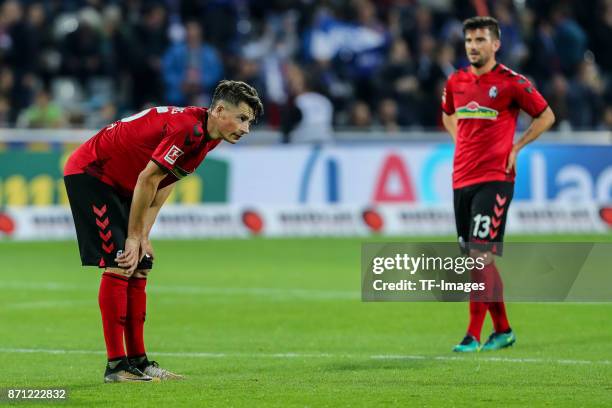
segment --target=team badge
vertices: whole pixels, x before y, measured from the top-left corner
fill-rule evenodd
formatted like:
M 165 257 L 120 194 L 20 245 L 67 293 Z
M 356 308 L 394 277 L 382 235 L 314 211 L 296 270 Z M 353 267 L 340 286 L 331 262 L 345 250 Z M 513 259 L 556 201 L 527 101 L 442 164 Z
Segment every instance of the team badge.
M 175 145 L 174 146 L 173 144 L 164 157 L 165 161 L 171 164 L 174 164 L 179 157 L 185 153 Z
M 489 97 L 491 98 L 495 98 L 497 96 L 498 92 L 496 86 L 492 86 L 489 91 Z

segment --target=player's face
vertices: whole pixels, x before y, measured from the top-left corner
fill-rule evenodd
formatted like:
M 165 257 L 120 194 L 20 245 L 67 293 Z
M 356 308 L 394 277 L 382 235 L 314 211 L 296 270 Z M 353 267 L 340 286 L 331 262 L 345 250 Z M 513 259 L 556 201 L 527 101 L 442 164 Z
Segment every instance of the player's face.
M 500 45 L 500 41 L 492 36 L 490 30 L 487 28 L 478 28 L 480 29 L 467 30 L 465 34 L 465 44 L 466 54 L 471 65 L 477 68 L 479 68 L 487 64 L 494 56 Z
M 254 115 L 253 111 L 246 103 L 242 102 L 237 106 L 222 101 L 214 110 L 218 120 L 218 126 L 217 128 L 222 139 L 232 144 L 236 144 L 241 137 L 249 133 L 251 125 L 254 119 Z

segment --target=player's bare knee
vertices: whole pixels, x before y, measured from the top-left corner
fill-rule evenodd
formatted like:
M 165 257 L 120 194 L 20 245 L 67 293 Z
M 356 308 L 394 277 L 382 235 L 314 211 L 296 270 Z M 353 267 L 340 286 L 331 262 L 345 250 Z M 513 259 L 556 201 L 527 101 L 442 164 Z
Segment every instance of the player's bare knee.
M 118 275 L 125 278 L 130 278 L 133 274 L 134 272 L 129 273 L 126 269 L 118 268 L 106 268 L 104 273 L 109 273 Z
M 138 269 L 134 272 L 133 277 L 138 278 L 147 278 L 148 275 L 150 271 L 150 269 Z

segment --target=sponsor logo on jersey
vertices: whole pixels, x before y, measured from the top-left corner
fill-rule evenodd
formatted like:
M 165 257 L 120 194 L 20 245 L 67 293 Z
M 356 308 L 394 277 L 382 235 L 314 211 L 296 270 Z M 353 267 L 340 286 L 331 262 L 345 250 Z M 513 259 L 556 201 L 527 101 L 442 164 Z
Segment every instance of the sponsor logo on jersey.
M 489 90 L 489 94 L 488 92 L 490 98 L 496 98 L 497 94 L 498 96 L 498 91 L 496 86 L 492 86 Z
M 498 115 L 498 111 L 488 107 L 479 105 L 476 101 L 471 101 L 466 105 L 458 108 L 456 112 L 458 119 L 481 119 L 496 120 Z
M 172 145 L 164 157 L 165 161 L 171 164 L 174 164 L 179 157 L 185 153 L 179 148 L 175 145 Z

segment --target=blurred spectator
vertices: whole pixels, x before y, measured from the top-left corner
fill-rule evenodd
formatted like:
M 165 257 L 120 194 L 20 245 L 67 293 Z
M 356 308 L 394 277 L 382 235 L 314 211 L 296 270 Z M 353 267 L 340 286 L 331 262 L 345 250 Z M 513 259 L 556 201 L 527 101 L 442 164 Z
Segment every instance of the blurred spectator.
M 400 121 L 402 125 L 412 125 L 418 122 L 419 112 L 419 103 L 418 99 L 419 83 L 416 73 L 416 67 L 412 60 L 407 42 L 399 38 L 392 43 L 387 62 L 385 64 L 379 72 L 377 79 L 378 83 L 379 97 L 384 98 L 393 98 L 401 108 Z
M 570 114 L 570 121 L 572 128 L 581 130 L 595 128 L 599 125 L 599 121 L 602 116 L 604 103 L 603 99 L 604 85 L 601 79 L 594 63 L 590 60 L 586 60 L 579 64 L 576 80 L 572 82 L 570 89 L 568 102 L 571 107 Z
M 201 22 L 204 36 L 210 45 L 221 51 L 225 51 L 230 49 L 235 46 L 235 42 L 240 32 L 248 29 L 244 24 L 252 24 L 248 21 L 243 21 L 241 27 L 238 26 L 240 13 L 245 11 L 248 2 L 232 0 L 210 0 L 206 1 L 198 0 L 183 0 L 179 2 L 180 4 L 180 14 L 183 19 L 193 19 Z
M 375 5 L 369 0 L 356 0 L 351 3 L 351 12 L 356 14 L 354 21 L 343 21 L 331 10 L 327 8 L 321 8 L 315 18 L 312 29 L 306 35 L 307 40 L 306 49 L 307 55 L 320 65 L 327 65 L 329 61 L 333 61 L 339 76 L 344 77 L 355 83 L 360 83 L 353 89 L 356 97 L 368 100 L 374 98 L 373 80 L 374 74 L 384 62 L 386 50 L 390 39 L 389 33 L 386 28 L 377 17 Z
M 11 67 L 12 83 L 8 96 L 11 106 L 9 115 L 11 122 L 15 120 L 19 111 L 28 105 L 32 94 L 31 89 L 32 82 L 33 62 L 37 53 L 31 38 L 29 30 L 24 18 L 24 12 L 22 4 L 15 0 L 7 0 L 0 7 L 0 61 Z
M 595 24 L 591 41 L 593 51 L 595 55 L 595 59 L 604 71 L 612 72 L 612 54 L 610 51 L 610 47 L 612 36 L 612 0 L 601 0 L 597 11 Z
M 367 103 L 363 101 L 359 100 L 352 105 L 350 112 L 350 116 L 349 127 L 353 130 L 371 130 L 373 122 L 371 109 Z
M 27 16 L 28 34 L 34 51 L 31 62 L 34 73 L 43 80 L 45 87 L 49 85 L 53 75 L 56 75 L 59 68 L 59 53 L 54 48 L 53 35 L 51 31 L 51 25 L 44 7 L 42 3 L 35 2 L 30 4 L 27 10 Z
M 119 81 L 122 80 L 124 75 L 128 73 L 132 65 L 132 49 L 139 47 L 131 43 L 126 29 L 122 24 L 122 16 L 121 9 L 115 5 L 110 5 L 104 8 L 101 18 L 101 28 L 102 40 L 101 53 L 103 60 L 103 67 L 102 72 L 106 75 L 114 78 Z
M 421 68 L 421 88 L 418 113 L 420 125 L 430 128 L 437 126 L 441 117 L 441 111 L 438 109 L 433 109 L 433 107 L 439 108 L 443 88 L 447 79 L 455 70 L 452 64 L 454 57 L 454 50 L 449 44 L 443 44 L 433 51 L 434 57 L 433 61 L 426 64 L 427 70 Z
M 549 105 L 555 114 L 556 119 L 554 128 L 559 129 L 566 129 L 570 127 L 569 118 L 570 114 L 569 95 L 568 96 L 569 88 L 568 82 L 562 74 L 556 74 L 552 79 L 549 90 L 545 94 Z
M 252 39 L 246 42 L 241 51 L 242 59 L 232 60 L 237 62 L 237 77 L 250 83 L 259 91 L 263 101 L 266 106 L 265 119 L 272 127 L 278 127 L 281 121 L 280 114 L 282 105 L 286 104 L 288 96 L 284 85 L 283 68 L 299 50 L 299 39 L 297 33 L 297 14 L 291 11 L 280 14 L 274 14 L 267 16 L 265 21 Z M 248 62 L 245 67 L 242 61 Z M 246 74 L 245 70 L 251 72 Z
M 353 50 L 349 53 L 341 56 L 343 60 L 349 63 L 350 70 L 349 75 L 352 80 L 358 82 L 359 86 L 355 88 L 355 96 L 360 99 L 371 100 L 375 97 L 375 92 L 373 79 L 376 72 L 382 65 L 385 60 L 385 56 L 390 40 L 390 36 L 386 28 L 378 18 L 376 9 L 372 0 L 353 0 L 352 4 L 357 15 L 356 21 L 357 25 L 354 31 L 356 38 L 352 39 L 359 44 L 359 48 L 353 46 Z M 358 37 L 367 30 L 368 34 L 361 39 Z
M 387 98 L 381 101 L 378 106 L 378 114 L 379 122 L 384 131 L 388 133 L 395 133 L 400 131 L 400 126 L 398 122 L 398 105 L 394 99 Z
M 583 58 L 586 51 L 587 39 L 585 32 L 572 17 L 568 6 L 564 4 L 560 4 L 554 8 L 551 17 L 554 28 L 554 40 L 555 46 L 560 58 L 561 68 L 566 75 L 574 75 L 577 66 Z
M 314 90 L 313 80 L 305 75 L 303 71 L 295 64 L 290 64 L 286 67 L 288 84 L 292 101 L 286 108 L 286 112 L 283 116 L 283 125 L 284 141 L 294 143 L 314 142 L 319 143 L 332 141 L 332 134 L 333 106 L 327 97 L 320 93 Z
M 29 128 L 58 128 L 65 125 L 65 120 L 64 115 L 61 109 L 58 105 L 51 101 L 49 93 L 43 89 L 36 94 L 34 103 L 23 111 L 18 118 L 18 127 Z
M 166 101 L 173 105 L 192 105 L 207 106 L 212 96 L 211 94 L 217 82 L 222 79 L 223 69 L 221 60 L 216 50 L 211 46 L 202 42 L 202 32 L 200 24 L 196 21 L 189 21 L 186 25 L 186 37 L 185 42 L 172 45 L 163 56 L 162 70 L 166 88 Z
M 94 76 L 104 74 L 104 67 L 102 53 L 102 38 L 100 34 L 101 20 L 100 13 L 93 8 L 89 7 L 80 10 L 78 14 L 78 24 L 75 30 L 66 35 L 63 41 L 62 48 L 63 61 L 62 70 L 62 74 L 74 77 L 78 79 L 83 87 L 87 86 L 87 82 Z
M 554 34 L 552 25 L 547 21 L 541 21 L 538 26 L 529 42 L 530 51 L 526 62 L 525 71 L 531 75 L 535 80 L 537 84 L 543 84 L 552 77 L 554 73 L 560 71 L 560 63 L 559 58 L 554 40 Z
M 426 36 L 430 37 L 434 34 L 433 17 L 430 9 L 424 6 L 419 6 L 417 7 L 409 7 L 401 9 L 401 16 L 400 18 L 402 30 L 402 36 L 406 41 L 411 50 L 418 50 L 423 37 Z
M 505 1 L 497 1 L 493 9 L 494 15 L 498 20 L 500 25 L 502 45 L 498 53 L 498 61 L 509 66 L 520 66 L 527 55 L 527 51 L 521 37 L 520 28 L 511 9 L 513 3 Z
M 133 55 L 132 62 L 132 83 L 131 96 L 133 107 L 137 110 L 143 107 L 148 102 L 161 102 L 162 89 L 161 70 L 161 58 L 168 45 L 168 39 L 166 33 L 167 24 L 165 8 L 160 4 L 155 4 L 145 10 L 143 17 L 134 27 L 131 51 Z

